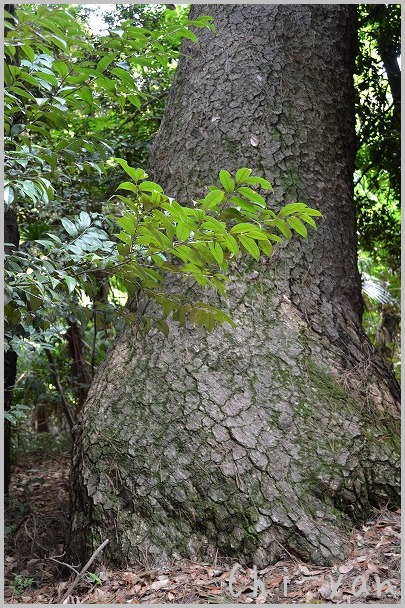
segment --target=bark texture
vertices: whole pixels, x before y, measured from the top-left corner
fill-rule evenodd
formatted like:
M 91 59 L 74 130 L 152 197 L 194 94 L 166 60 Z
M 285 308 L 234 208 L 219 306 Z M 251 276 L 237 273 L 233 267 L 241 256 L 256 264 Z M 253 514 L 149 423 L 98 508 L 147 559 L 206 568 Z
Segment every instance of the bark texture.
M 302 199 L 325 215 L 317 232 L 306 243 L 297 239 L 278 250 L 270 261 L 235 266 L 227 297 L 220 302 L 237 322 L 236 330 L 225 326 L 211 334 L 192 328 L 179 329 L 173 324 L 167 341 L 159 333 L 140 337 L 133 328 L 126 330 L 115 344 L 95 379 L 84 408 L 74 454 L 71 555 L 82 559 L 108 536 L 111 561 L 121 563 L 153 556 L 162 559 L 178 554 L 190 557 L 226 556 L 262 565 L 277 559 L 287 550 L 320 565 L 344 558 L 349 548 L 347 533 L 375 504 L 399 504 L 398 389 L 393 376 L 371 346 L 361 328 L 362 300 L 356 260 L 356 228 L 352 192 L 354 147 L 354 100 L 352 76 L 356 41 L 356 9 L 350 5 L 192 5 L 191 15 L 213 14 L 218 33 L 199 32 L 199 46 L 186 41 L 163 121 L 151 152 L 151 172 L 169 194 L 182 202 L 203 195 L 202 187 L 212 182 L 221 168 L 250 167 L 274 183 L 273 208 Z

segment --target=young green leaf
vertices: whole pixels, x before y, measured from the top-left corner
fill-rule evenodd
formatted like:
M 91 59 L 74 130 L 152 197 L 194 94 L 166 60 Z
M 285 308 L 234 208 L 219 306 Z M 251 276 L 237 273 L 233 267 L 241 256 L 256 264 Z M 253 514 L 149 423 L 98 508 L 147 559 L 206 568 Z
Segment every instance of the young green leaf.
M 110 53 L 101 58 L 97 64 L 97 70 L 101 72 L 105 72 L 103 71 L 113 62 L 115 58 L 115 54 Z
M 248 187 L 242 186 L 237 189 L 238 192 L 242 194 L 247 198 L 252 201 L 259 206 L 263 208 L 267 207 L 266 206 L 266 202 L 264 198 L 258 193 L 252 189 Z
M 243 234 L 241 234 L 238 238 L 241 243 L 244 247 L 252 256 L 252 257 L 258 261 L 260 257 L 260 251 L 255 241 L 247 236 Z
M 300 213 L 299 216 L 299 218 L 307 223 L 315 229 L 317 229 L 316 223 L 314 219 L 306 214 L 307 213 Z
M 251 202 L 245 200 L 239 197 L 234 196 L 230 198 L 230 200 L 237 208 L 241 209 L 249 214 L 251 214 L 252 217 L 257 215 L 257 206 Z
M 134 193 L 134 194 L 138 194 L 139 190 L 137 186 L 131 182 L 123 182 L 117 187 L 117 191 L 118 189 L 122 189 L 130 191 Z
M 292 238 L 292 234 L 290 229 L 286 222 L 282 219 L 276 219 L 278 220 L 274 220 L 274 224 L 287 239 L 291 239 Z
M 136 226 L 137 228 L 136 219 L 132 216 L 124 216 L 122 217 L 117 219 L 117 223 L 127 234 L 133 236 L 136 232 Z
M 220 267 L 221 267 L 222 263 L 224 259 L 224 254 L 222 248 L 218 242 L 213 243 L 209 241 L 208 246 L 212 254 Z
M 176 235 L 179 241 L 187 241 L 189 238 L 191 231 L 191 230 L 190 226 L 185 223 L 181 221 L 177 224 L 175 231 L 176 229 Z
M 271 257 L 271 256 L 273 252 L 273 247 L 269 240 L 265 239 L 267 240 L 262 240 L 258 241 L 259 248 L 263 251 L 263 253 L 269 257 Z
M 135 169 L 129 166 L 126 160 L 121 158 L 115 158 L 115 161 L 119 163 L 126 173 L 136 182 L 147 177 L 147 174 L 141 169 Z
M 236 240 L 232 235 L 228 234 L 224 236 L 225 244 L 228 250 L 236 257 L 239 255 L 239 248 Z
M 211 209 L 215 209 L 223 200 L 226 194 L 221 190 L 214 190 L 209 192 L 205 198 L 201 201 L 203 209 L 206 210 Z
M 159 193 L 163 192 L 163 190 L 161 186 L 153 182 L 149 181 L 145 181 L 140 184 L 139 189 L 144 192 L 159 192 Z
M 291 217 L 286 218 L 286 220 L 293 229 L 299 234 L 305 238 L 307 238 L 308 234 L 307 229 L 303 223 L 297 218 L 293 216 Z
M 262 187 L 266 189 L 271 191 L 272 187 L 270 183 L 265 179 L 261 177 L 255 176 L 251 176 L 246 179 L 245 178 L 245 183 L 252 184 L 258 184 Z
M 252 171 L 249 169 L 244 167 L 239 169 L 236 173 L 236 182 L 238 185 L 242 183 L 245 183 L 247 178 L 251 175 Z
M 293 204 L 289 204 L 282 208 L 278 214 L 278 218 L 279 216 L 281 218 L 293 213 L 306 211 L 305 210 L 309 207 L 304 203 L 291 203 Z
M 305 211 L 306 215 L 314 217 L 322 217 L 322 213 L 317 210 L 307 207 L 306 207 Z
M 235 187 L 235 183 L 233 179 L 231 177 L 228 171 L 224 170 L 219 171 L 219 177 L 222 185 L 227 192 L 233 192 Z
M 230 233 L 233 234 L 245 233 L 258 232 L 258 227 L 252 224 L 243 222 L 244 223 L 239 223 L 231 228 Z

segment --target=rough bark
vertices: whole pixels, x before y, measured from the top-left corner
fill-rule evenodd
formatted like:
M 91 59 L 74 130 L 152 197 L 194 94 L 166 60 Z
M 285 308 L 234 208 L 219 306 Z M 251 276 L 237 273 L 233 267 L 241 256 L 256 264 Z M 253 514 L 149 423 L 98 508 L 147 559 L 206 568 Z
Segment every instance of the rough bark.
M 17 353 L 12 350 L 8 350 L 4 352 L 4 410 L 9 411 L 12 404 L 13 390 L 16 379 L 17 369 Z M 11 472 L 11 424 L 6 418 L 4 421 L 4 484 L 5 494 L 8 494 Z M 19 243 L 19 236 L 16 213 L 11 209 L 7 209 L 4 213 L 4 242 L 18 247 Z M 7 254 L 12 250 L 12 246 L 6 246 L 5 250 Z
M 199 46 L 186 41 L 163 121 L 151 152 L 151 172 L 169 194 L 183 201 L 201 196 L 221 168 L 250 167 L 274 183 L 272 206 L 303 200 L 322 211 L 324 217 L 316 234 L 306 242 L 297 240 L 279 249 L 270 261 L 239 265 L 233 272 L 227 297 L 220 301 L 237 323 L 235 330 L 225 326 L 211 334 L 188 327 L 180 329 L 173 324 L 167 341 L 158 333 L 142 337 L 130 328 L 118 339 L 98 373 L 85 404 L 74 453 L 71 556 L 83 559 L 105 538 L 109 538 L 109 559 L 119 563 L 152 556 L 170 559 L 175 553 L 190 557 L 226 556 L 260 565 L 278 559 L 286 549 L 318 564 L 344 558 L 349 548 L 347 531 L 376 504 L 398 504 L 398 388 L 392 375 L 361 330 L 362 299 L 356 260 L 356 230 L 352 191 L 354 147 L 354 100 L 352 75 L 356 41 L 356 10 L 350 5 L 192 5 L 192 15 L 213 14 L 218 33 L 199 32 Z

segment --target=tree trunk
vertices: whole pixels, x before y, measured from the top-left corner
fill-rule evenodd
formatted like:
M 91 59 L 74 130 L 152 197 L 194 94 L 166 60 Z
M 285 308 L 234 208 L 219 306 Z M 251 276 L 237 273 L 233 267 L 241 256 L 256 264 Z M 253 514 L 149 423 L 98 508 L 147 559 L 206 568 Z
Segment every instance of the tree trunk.
M 89 366 L 85 358 L 85 344 L 83 332 L 81 327 L 77 321 L 68 319 L 68 328 L 66 334 L 67 346 L 69 355 L 72 361 L 72 382 L 76 399 L 75 413 L 79 412 L 83 406 L 88 393 L 91 381 L 91 374 Z
M 219 301 L 237 323 L 234 329 L 224 326 L 210 333 L 190 327 L 179 329 L 173 322 L 168 340 L 156 332 L 140 338 L 132 328 L 122 333 L 96 376 L 84 408 L 74 454 L 71 555 L 82 559 L 107 537 L 111 561 L 121 563 L 152 556 L 169 559 L 174 555 L 209 558 L 217 554 L 262 565 L 277 559 L 288 551 L 320 565 L 343 559 L 349 550 L 348 531 L 377 504 L 399 504 L 398 385 L 381 358 L 374 352 L 361 327 L 362 299 L 356 260 L 356 229 L 352 190 L 355 141 L 354 122 L 353 68 L 356 46 L 356 7 L 349 5 L 192 5 L 191 16 L 213 14 L 218 32 L 199 31 L 199 46 L 186 41 L 164 117 L 151 153 L 151 176 L 165 187 L 165 192 L 182 202 L 200 197 L 222 167 L 232 171 L 245 165 L 275 184 L 270 201 L 273 208 L 301 199 L 324 213 L 317 232 L 306 241 L 296 239 L 278 249 L 272 259 L 234 267 L 227 297 Z
M 5 412 L 10 410 L 12 403 L 13 389 L 15 384 L 17 371 L 17 353 L 11 349 L 4 352 L 4 408 Z M 4 423 L 4 488 L 5 494 L 8 494 L 11 472 L 11 422 L 5 418 Z M 19 236 L 16 213 L 12 209 L 8 208 L 4 213 L 4 242 L 18 247 L 19 243 Z M 5 245 L 5 252 L 10 253 L 13 247 Z

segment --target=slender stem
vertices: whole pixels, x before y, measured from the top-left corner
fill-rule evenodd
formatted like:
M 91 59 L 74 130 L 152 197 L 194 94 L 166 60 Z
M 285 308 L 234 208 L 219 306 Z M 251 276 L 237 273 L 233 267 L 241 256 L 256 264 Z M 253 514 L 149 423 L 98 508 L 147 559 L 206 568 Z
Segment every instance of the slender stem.
M 69 426 L 70 431 L 72 434 L 72 430 L 75 423 L 72 414 L 70 410 L 70 406 L 61 383 L 57 369 L 56 363 L 52 354 L 49 349 L 50 348 L 45 348 L 45 352 L 48 359 L 50 368 L 51 376 L 52 381 L 58 391 L 61 398 L 61 402 L 62 408 Z
M 91 364 L 91 373 L 92 379 L 94 378 L 95 366 L 96 343 L 97 333 L 97 319 L 95 301 L 93 304 L 93 338 L 92 343 Z
M 106 539 L 96 550 L 88 561 L 82 569 L 77 575 L 73 582 L 68 589 L 62 598 L 55 603 L 63 604 L 64 600 L 69 596 L 80 581 L 86 572 L 98 555 L 108 543 L 110 539 Z

